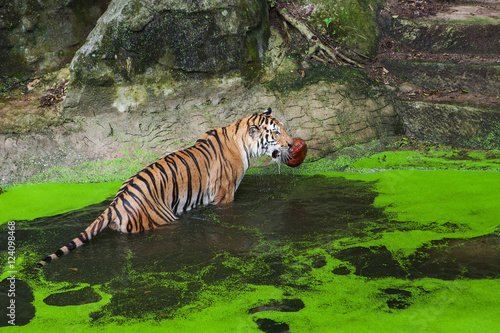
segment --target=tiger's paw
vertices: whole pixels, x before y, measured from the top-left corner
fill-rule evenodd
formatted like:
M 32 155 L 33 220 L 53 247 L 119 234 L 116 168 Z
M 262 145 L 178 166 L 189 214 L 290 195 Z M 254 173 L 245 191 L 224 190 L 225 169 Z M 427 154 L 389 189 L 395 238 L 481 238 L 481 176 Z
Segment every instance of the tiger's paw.
M 304 160 L 306 156 L 307 150 L 307 146 L 303 139 L 297 138 L 293 138 L 293 143 L 292 147 L 289 148 L 290 159 L 285 162 L 285 164 L 291 167 L 296 167 L 300 165 Z

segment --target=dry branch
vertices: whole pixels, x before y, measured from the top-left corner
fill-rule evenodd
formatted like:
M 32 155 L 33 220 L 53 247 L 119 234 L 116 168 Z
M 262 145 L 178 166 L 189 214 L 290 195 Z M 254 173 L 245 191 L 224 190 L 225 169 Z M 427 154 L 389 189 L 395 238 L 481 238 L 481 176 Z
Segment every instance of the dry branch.
M 281 5 L 276 6 L 276 9 L 283 19 L 300 32 L 307 40 L 310 46 L 307 54 L 307 58 L 315 60 L 322 63 L 333 63 L 337 65 L 346 65 L 363 68 L 363 62 L 367 60 L 367 57 L 353 50 L 348 50 L 346 46 L 344 46 L 339 43 L 335 46 L 330 42 L 319 32 L 307 22 L 303 20 L 298 16 L 293 15 L 289 9 L 280 4 Z M 347 55 L 348 52 L 351 55 Z

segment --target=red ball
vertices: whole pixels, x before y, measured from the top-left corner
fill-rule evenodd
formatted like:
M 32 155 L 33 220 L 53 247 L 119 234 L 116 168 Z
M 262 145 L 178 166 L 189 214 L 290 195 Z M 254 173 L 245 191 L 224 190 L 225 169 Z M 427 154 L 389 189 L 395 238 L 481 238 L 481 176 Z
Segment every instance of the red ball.
M 289 152 L 291 157 L 285 164 L 291 167 L 296 167 L 300 165 L 304 160 L 306 156 L 307 150 L 307 146 L 303 139 L 297 138 L 293 138 L 293 144 L 291 148 L 290 146 Z

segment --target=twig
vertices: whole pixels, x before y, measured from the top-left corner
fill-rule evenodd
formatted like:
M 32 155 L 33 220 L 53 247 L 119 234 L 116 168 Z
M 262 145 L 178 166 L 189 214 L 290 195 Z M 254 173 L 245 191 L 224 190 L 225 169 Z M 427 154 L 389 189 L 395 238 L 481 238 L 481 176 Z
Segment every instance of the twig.
M 351 57 L 344 54 L 341 49 L 346 47 L 339 44 L 334 47 L 322 34 L 316 31 L 316 29 L 306 22 L 295 16 L 286 8 L 281 6 L 275 6 L 278 13 L 282 16 L 284 20 L 294 27 L 307 39 L 310 46 L 307 55 L 309 59 L 313 58 L 322 63 L 326 63 L 331 62 L 337 65 L 348 65 L 361 68 L 364 68 L 361 60 L 356 60 Z M 367 57 L 359 53 L 349 49 L 349 53 L 354 53 L 356 57 L 366 60 Z

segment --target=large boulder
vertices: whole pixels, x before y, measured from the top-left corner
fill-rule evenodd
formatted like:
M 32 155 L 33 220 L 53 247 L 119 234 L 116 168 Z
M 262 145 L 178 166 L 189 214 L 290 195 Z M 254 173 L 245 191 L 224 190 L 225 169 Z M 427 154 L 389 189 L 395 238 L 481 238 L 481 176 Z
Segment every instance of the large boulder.
M 112 112 L 137 111 L 155 112 L 159 110 L 175 109 L 182 101 L 184 94 L 180 97 L 176 95 L 177 91 L 191 90 L 195 99 L 198 93 L 202 94 L 201 99 L 206 99 L 204 87 L 211 91 L 220 86 L 234 86 L 235 82 L 256 78 L 261 69 L 261 61 L 266 47 L 269 31 L 267 16 L 267 0 L 195 0 L 189 1 L 167 0 L 156 1 L 114 0 L 89 36 L 86 43 L 78 51 L 71 64 L 72 77 L 63 113 L 70 116 Z
M 18 0 L 14 1 L 0 1 L 0 91 L 7 89 L 19 82 L 41 76 L 52 71 L 56 70 L 69 63 L 77 50 L 83 43 L 99 17 L 103 14 L 107 7 L 108 0 L 59 0 L 47 1 L 25 0 Z

